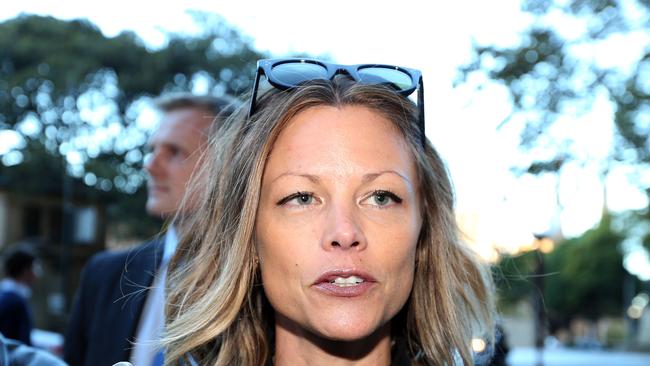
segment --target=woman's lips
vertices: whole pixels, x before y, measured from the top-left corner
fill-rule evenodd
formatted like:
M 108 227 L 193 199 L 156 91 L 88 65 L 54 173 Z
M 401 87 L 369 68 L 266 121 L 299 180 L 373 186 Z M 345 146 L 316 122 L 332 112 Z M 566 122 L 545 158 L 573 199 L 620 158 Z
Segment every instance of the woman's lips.
M 353 269 L 338 269 L 325 272 L 312 284 L 313 288 L 327 295 L 342 297 L 354 297 L 362 295 L 376 284 L 376 280 L 371 275 L 364 271 Z

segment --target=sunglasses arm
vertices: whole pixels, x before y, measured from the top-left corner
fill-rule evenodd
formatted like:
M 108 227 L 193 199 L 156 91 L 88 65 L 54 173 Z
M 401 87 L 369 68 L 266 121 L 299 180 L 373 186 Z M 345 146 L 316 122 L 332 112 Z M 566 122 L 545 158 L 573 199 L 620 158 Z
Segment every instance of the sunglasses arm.
M 424 89 L 423 78 L 420 76 L 418 84 L 418 96 L 419 118 L 419 127 L 421 134 L 422 146 L 424 147 L 426 142 L 425 127 L 425 121 L 424 98 Z
M 259 81 L 262 73 L 264 73 L 263 69 L 262 68 L 258 66 L 258 68 L 256 74 L 252 91 L 249 109 L 248 114 L 248 120 L 253 115 L 256 101 L 259 84 Z

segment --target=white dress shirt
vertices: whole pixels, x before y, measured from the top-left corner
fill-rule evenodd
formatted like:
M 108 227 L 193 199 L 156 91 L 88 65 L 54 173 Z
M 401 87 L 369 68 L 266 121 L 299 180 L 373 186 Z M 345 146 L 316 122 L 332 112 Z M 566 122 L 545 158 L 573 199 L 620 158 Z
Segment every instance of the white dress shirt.
M 141 315 L 136 333 L 136 340 L 131 356 L 130 362 L 135 366 L 150 366 L 155 356 L 160 350 L 158 342 L 162 334 L 164 326 L 165 284 L 165 279 L 167 271 L 167 266 L 176 249 L 178 242 L 177 236 L 174 228 L 170 226 L 166 233 L 165 238 L 163 257 L 159 268 L 147 296 Z

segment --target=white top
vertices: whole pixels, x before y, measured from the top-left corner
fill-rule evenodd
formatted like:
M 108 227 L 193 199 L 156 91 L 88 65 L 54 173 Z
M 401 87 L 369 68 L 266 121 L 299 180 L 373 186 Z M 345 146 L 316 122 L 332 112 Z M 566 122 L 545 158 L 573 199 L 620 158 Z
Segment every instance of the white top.
M 29 299 L 31 296 L 31 289 L 27 286 L 19 282 L 18 282 L 11 278 L 5 278 L 0 281 L 0 291 L 12 292 L 17 294 L 25 299 Z
M 164 247 L 163 257 L 159 268 L 147 296 L 139 322 L 136 334 L 134 348 L 131 354 L 130 362 L 135 366 L 150 366 L 152 363 L 156 354 L 161 351 L 158 341 L 162 334 L 164 325 L 165 283 L 167 270 L 167 266 L 176 249 L 178 242 L 177 236 L 174 228 L 170 226 L 166 233 Z

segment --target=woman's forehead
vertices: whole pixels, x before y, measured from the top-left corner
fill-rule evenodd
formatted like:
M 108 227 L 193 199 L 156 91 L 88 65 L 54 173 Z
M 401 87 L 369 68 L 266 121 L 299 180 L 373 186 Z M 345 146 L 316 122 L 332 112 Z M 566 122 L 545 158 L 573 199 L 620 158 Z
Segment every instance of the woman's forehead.
M 376 111 L 362 106 L 346 106 L 340 107 L 326 106 L 310 107 L 299 113 L 291 119 L 280 133 L 271 151 L 265 171 L 271 175 L 282 174 L 287 171 L 318 175 L 368 174 L 368 173 L 393 170 L 411 178 L 415 178 L 414 160 L 406 142 L 392 122 Z

